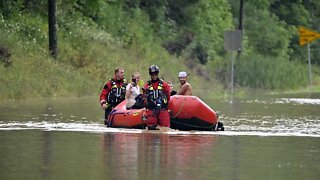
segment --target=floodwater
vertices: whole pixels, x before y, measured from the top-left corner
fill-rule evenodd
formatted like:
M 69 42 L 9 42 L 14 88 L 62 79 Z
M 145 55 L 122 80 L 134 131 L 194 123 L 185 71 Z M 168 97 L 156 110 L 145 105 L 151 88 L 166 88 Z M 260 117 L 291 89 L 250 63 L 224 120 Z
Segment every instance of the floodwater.
M 190 180 L 201 179 L 320 179 L 320 94 L 258 95 L 253 94 L 251 98 L 236 99 L 231 103 L 225 100 L 203 99 L 215 110 L 221 113 L 221 120 L 225 126 L 225 132 L 178 131 L 160 132 L 141 130 L 108 128 L 104 127 L 102 122 L 103 112 L 99 106 L 97 97 L 47 99 L 19 101 L 6 101 L 0 103 L 0 179 L 66 179 L 70 180 L 91 179 L 182 179 Z

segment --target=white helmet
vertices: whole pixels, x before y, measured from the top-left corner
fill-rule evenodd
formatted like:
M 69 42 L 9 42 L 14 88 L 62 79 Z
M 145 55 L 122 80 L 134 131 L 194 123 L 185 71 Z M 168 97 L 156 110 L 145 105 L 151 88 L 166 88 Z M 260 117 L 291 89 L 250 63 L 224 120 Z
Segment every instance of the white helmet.
M 187 77 L 187 73 L 183 71 L 181 73 L 180 71 L 178 75 L 179 79 L 181 77 Z

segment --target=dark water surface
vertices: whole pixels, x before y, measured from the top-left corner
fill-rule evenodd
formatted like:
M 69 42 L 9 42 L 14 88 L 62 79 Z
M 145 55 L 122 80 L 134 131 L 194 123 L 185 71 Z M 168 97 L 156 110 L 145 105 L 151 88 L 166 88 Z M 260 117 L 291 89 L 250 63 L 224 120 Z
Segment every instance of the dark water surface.
M 221 120 L 225 125 L 226 132 L 191 132 L 175 131 L 162 133 L 139 130 L 107 128 L 103 126 L 101 120 L 103 113 L 99 108 L 97 97 L 49 99 L 0 102 L 0 179 L 165 179 L 288 179 L 320 179 L 320 94 L 297 94 L 295 95 L 269 95 L 253 97 L 234 101 L 233 103 L 211 99 L 204 100 L 214 109 L 221 112 Z

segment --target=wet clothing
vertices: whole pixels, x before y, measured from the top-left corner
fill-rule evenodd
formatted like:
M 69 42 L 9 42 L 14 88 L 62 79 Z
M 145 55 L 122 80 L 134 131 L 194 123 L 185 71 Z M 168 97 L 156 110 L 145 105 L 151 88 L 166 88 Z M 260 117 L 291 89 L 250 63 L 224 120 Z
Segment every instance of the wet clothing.
M 170 99 L 170 87 L 165 81 L 158 79 L 156 80 L 152 80 L 145 84 L 144 87 L 144 95 L 146 99 L 145 103 L 147 111 L 147 126 L 159 125 L 165 127 L 170 127 L 170 115 L 167 109 L 168 104 Z
M 144 92 L 146 99 L 146 108 L 149 109 L 167 109 L 168 103 L 170 99 L 170 88 L 168 84 L 165 81 L 158 79 L 156 81 L 152 81 L 152 80 L 145 84 L 144 88 Z
M 137 98 L 140 93 L 140 87 L 138 85 L 134 86 L 133 87 L 132 83 L 131 83 L 127 85 L 126 90 L 131 92 L 131 94 L 129 98 L 126 98 L 126 108 L 128 109 L 132 107 L 133 107 L 136 102 L 136 96 Z
M 108 119 L 108 115 L 110 114 L 111 110 L 125 99 L 126 88 L 127 84 L 125 79 L 117 80 L 116 81 L 116 77 L 113 77 L 115 78 L 109 80 L 105 85 L 101 92 L 100 97 L 100 101 L 101 105 L 106 104 L 107 104 L 107 107 L 105 111 L 105 119 Z
M 170 127 L 170 115 L 168 111 L 169 110 L 152 110 L 148 109 L 146 115 L 147 113 L 147 126 L 160 125 L 158 126 L 166 127 Z

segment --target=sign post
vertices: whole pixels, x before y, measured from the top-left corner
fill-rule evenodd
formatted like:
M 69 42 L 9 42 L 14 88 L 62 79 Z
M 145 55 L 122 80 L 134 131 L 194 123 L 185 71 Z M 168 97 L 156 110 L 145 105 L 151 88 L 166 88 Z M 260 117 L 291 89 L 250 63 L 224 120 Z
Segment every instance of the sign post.
M 312 84 L 312 79 L 311 64 L 310 51 L 310 47 L 309 43 L 312 41 L 316 40 L 316 39 L 320 38 L 320 34 L 312 30 L 308 29 L 304 27 L 299 27 L 299 37 L 300 35 L 299 41 L 299 45 L 302 46 L 306 44 L 306 43 L 308 44 L 307 49 L 308 47 L 308 58 L 309 76 L 309 85 L 311 88 Z
M 308 48 L 307 46 L 308 50 L 308 62 L 309 76 L 309 85 L 311 88 L 312 84 L 312 71 L 311 64 L 310 49 L 310 43 L 308 43 Z
M 57 57 L 57 48 L 58 50 L 57 43 L 57 28 L 56 13 L 56 9 L 57 3 L 56 5 L 56 0 L 48 0 L 48 20 L 49 38 L 49 51 L 53 58 L 56 59 Z
M 234 84 L 234 61 L 235 55 L 232 54 L 234 54 L 233 51 L 237 51 L 240 50 L 241 46 L 242 35 L 241 30 L 226 30 L 224 33 L 224 49 L 227 51 L 231 51 L 231 84 L 232 98 L 231 103 L 233 102 Z

